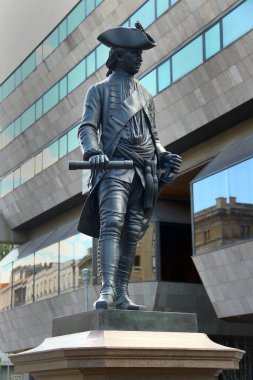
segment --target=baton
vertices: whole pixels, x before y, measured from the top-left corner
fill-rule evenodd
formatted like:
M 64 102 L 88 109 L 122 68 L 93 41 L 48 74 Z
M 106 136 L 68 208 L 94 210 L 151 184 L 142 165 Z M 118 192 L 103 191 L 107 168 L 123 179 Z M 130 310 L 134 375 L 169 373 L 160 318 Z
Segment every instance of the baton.
M 129 169 L 133 168 L 133 161 L 131 160 L 127 160 L 123 161 L 110 161 L 107 167 L 107 169 Z M 92 169 L 92 165 L 93 166 L 89 161 L 69 161 L 69 170 L 88 169 Z

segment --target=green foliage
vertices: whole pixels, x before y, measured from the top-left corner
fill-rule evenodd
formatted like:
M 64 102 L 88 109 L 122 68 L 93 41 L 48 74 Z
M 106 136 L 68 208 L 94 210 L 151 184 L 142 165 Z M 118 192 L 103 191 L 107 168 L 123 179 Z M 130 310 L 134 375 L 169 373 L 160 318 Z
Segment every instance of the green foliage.
M 10 244 L 0 244 L 0 260 L 2 260 L 14 247 L 14 245 Z

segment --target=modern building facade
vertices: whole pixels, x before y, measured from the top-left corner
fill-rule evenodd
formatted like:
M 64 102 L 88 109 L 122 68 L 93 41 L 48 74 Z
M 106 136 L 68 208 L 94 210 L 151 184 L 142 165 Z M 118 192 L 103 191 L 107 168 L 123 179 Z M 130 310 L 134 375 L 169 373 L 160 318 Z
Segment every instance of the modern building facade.
M 169 150 L 183 156 L 182 170 L 172 186 L 164 187 L 157 203 L 149 229 L 139 245 L 131 280 L 130 293 L 136 302 L 144 303 L 150 310 L 196 312 L 200 331 L 206 333 L 218 342 L 246 349 L 247 353 L 235 378 L 251 380 L 253 373 L 253 225 L 252 221 L 253 187 L 252 179 L 253 155 L 253 0 L 236 1 L 232 0 L 81 0 L 1 85 L 0 180 L 0 241 L 14 243 L 17 247 L 0 262 L 0 350 L 9 353 L 34 347 L 51 334 L 52 319 L 58 316 L 81 312 L 84 306 L 83 268 L 90 268 L 89 308 L 98 295 L 98 270 L 96 262 L 96 241 L 77 232 L 76 228 L 82 205 L 88 190 L 87 184 L 89 172 L 68 171 L 68 161 L 81 159 L 77 135 L 85 95 L 90 85 L 105 78 L 108 49 L 96 41 L 96 36 L 108 28 L 119 25 L 132 27 L 138 19 L 157 42 L 157 47 L 143 54 L 144 61 L 138 77 L 153 95 L 156 108 L 156 121 L 161 143 Z

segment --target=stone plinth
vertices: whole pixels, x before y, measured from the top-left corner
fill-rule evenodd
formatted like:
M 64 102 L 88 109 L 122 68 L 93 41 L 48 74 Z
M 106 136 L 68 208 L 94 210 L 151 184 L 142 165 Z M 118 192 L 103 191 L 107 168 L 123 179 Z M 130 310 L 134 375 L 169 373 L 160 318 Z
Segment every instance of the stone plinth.
M 134 331 L 94 330 L 48 338 L 39 346 L 31 350 L 11 356 L 11 359 L 15 366 L 15 371 L 19 373 L 26 372 L 32 373 L 36 380 L 110 380 L 166 380 L 213 380 L 222 369 L 237 369 L 244 351 L 219 345 L 211 341 L 204 333 Z
M 196 314 L 192 313 L 162 312 L 148 312 L 117 310 L 104 310 L 94 310 L 76 314 L 55 318 L 53 321 L 52 336 L 57 336 L 92 330 L 142 331 L 159 331 L 182 332 L 197 332 L 197 319 Z

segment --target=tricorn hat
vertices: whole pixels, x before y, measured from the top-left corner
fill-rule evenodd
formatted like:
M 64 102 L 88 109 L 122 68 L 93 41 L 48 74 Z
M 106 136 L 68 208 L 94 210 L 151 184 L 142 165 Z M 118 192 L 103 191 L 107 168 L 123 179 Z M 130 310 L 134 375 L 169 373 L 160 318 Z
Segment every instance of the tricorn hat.
M 147 34 L 140 23 L 139 21 L 135 23 L 136 28 L 117 27 L 107 30 L 99 35 L 97 38 L 100 42 L 109 47 L 114 48 L 127 48 L 145 50 L 150 49 L 156 46 L 156 43 L 149 34 Z

